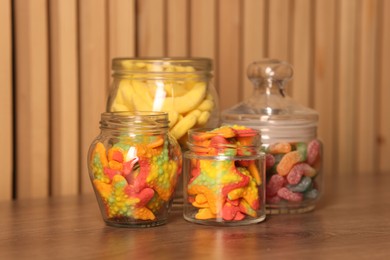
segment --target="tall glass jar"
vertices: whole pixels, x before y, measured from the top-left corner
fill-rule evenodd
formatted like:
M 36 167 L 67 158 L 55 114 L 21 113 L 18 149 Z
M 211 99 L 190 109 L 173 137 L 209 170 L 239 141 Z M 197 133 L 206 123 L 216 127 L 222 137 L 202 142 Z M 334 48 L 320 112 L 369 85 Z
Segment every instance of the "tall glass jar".
M 189 131 L 189 149 L 185 154 L 183 175 L 184 181 L 184 208 L 183 215 L 186 220 L 195 223 L 208 225 L 231 226 L 244 225 L 258 223 L 265 219 L 265 186 L 263 182 L 265 174 L 265 165 L 264 154 L 260 152 L 260 135 L 259 131 L 236 125 L 234 126 L 225 126 L 214 129 L 194 129 Z
M 91 144 L 88 155 L 88 165 L 90 177 L 104 221 L 109 225 L 116 226 L 139 227 L 145 227 L 161 225 L 167 222 L 177 181 L 182 168 L 182 159 L 180 147 L 175 139 L 168 133 L 168 114 L 163 112 L 106 112 L 101 115 L 100 127 L 101 132 Z
M 274 60 L 264 60 L 250 64 L 247 71 L 248 77 L 254 85 L 254 90 L 250 98 L 222 112 L 222 120 L 224 124 L 240 124 L 259 129 L 262 136 L 263 150 L 266 154 L 266 168 L 267 182 L 266 193 L 267 213 L 273 214 L 284 213 L 298 213 L 313 210 L 322 192 L 322 166 L 323 160 L 322 149 L 323 145 L 317 138 L 318 113 L 293 101 L 285 92 L 285 83 L 292 78 L 293 72 L 292 66 L 284 61 Z
M 192 128 L 207 127 L 215 127 L 219 123 L 218 102 L 216 91 L 211 83 L 212 75 L 212 63 L 211 59 L 205 58 L 115 58 L 112 62 L 113 78 L 112 85 L 107 105 L 107 111 L 161 111 L 169 113 L 169 126 L 171 135 L 177 139 L 182 146 L 186 146 L 187 135 L 187 131 Z

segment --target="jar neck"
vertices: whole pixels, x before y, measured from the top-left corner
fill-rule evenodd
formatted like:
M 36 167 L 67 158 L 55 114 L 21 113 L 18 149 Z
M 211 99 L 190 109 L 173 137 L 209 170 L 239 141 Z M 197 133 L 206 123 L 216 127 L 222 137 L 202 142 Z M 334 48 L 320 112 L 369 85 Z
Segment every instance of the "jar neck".
M 168 114 L 164 112 L 149 112 L 135 111 L 133 112 L 106 112 L 101 114 L 100 128 L 103 133 L 111 133 L 122 134 L 126 133 L 139 134 L 160 134 L 167 133 L 169 128 Z
M 115 58 L 112 62 L 113 77 L 116 78 L 148 79 L 152 78 L 155 79 L 169 79 L 176 80 L 192 78 L 196 80 L 202 79 L 203 80 L 207 80 L 211 79 L 212 63 L 211 59 L 205 58 L 190 58 L 192 59 L 184 58 Z
M 317 137 L 317 126 L 316 122 L 311 124 L 301 125 L 300 126 L 294 125 L 283 126 L 271 125 L 260 127 L 259 128 L 262 134 L 262 140 L 263 144 L 271 144 L 277 142 L 303 142 L 312 140 Z
M 264 81 L 260 82 L 253 82 L 254 88 L 254 92 L 257 94 L 271 96 L 271 95 L 276 96 L 283 98 L 286 96 L 284 82 L 280 81 L 276 81 L 268 79 L 264 79 Z
M 219 132 L 207 131 L 204 129 L 193 129 L 189 130 L 188 139 L 188 145 L 189 151 L 203 156 L 214 156 L 218 155 L 223 156 L 252 156 L 256 155 L 260 152 L 261 140 L 261 136 L 259 131 L 253 130 L 252 129 L 250 133 L 233 136 L 235 137 L 227 138 L 223 132 Z

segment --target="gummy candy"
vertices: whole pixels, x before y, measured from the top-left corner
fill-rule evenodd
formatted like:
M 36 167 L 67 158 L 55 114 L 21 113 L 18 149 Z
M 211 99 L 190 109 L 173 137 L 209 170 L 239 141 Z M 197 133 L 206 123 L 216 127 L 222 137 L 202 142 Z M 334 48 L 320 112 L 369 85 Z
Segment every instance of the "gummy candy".
M 224 126 L 208 131 L 190 134 L 190 149 L 197 157 L 191 158 L 190 169 L 190 177 L 187 184 L 186 189 L 188 196 L 188 202 L 197 210 L 194 216 L 197 220 L 214 219 L 221 221 L 240 221 L 247 218 L 257 218 L 262 198 L 260 194 L 259 188 L 262 182 L 261 170 L 259 170 L 258 159 L 246 159 L 245 156 L 252 156 L 252 158 L 256 158 L 258 151 L 254 148 L 259 137 L 258 132 L 250 128 L 239 126 Z
M 288 188 L 284 187 L 280 189 L 279 189 L 277 193 L 278 196 L 283 199 L 288 200 L 286 201 L 298 202 L 302 201 L 303 197 L 302 193 L 294 192 L 290 191 Z
M 169 143 L 167 137 L 161 136 L 138 135 L 130 138 L 125 136 L 119 137 L 117 142 L 110 147 L 107 151 L 103 143 L 97 142 L 92 151 L 89 165 L 93 174 L 93 184 L 106 208 L 106 214 L 109 219 L 116 219 L 127 218 L 135 220 L 155 220 L 159 212 L 169 201 L 173 196 L 178 176 L 181 171 L 181 152 L 178 146 L 174 151 L 170 151 Z
M 292 202 L 295 208 L 297 202 L 317 199 L 319 194 L 316 178 L 321 170 L 321 144 L 319 140 L 315 139 L 308 142 L 286 143 L 287 142 L 276 143 L 269 145 L 263 149 L 267 152 L 266 157 L 266 171 L 267 175 L 266 192 L 266 200 L 268 205 L 272 208 L 278 207 L 279 204 L 282 207 L 288 207 L 288 202 Z

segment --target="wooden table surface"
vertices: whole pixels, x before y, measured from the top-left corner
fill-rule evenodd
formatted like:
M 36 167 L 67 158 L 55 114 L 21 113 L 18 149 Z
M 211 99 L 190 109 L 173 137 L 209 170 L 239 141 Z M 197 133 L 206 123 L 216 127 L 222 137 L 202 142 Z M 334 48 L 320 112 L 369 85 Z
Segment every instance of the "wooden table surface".
M 276 259 L 390 259 L 390 174 L 382 174 L 353 177 L 326 178 L 325 195 L 314 212 L 295 215 L 269 215 L 264 223 L 247 226 L 235 227 L 220 227 L 206 226 L 189 223 L 182 219 L 180 206 L 175 204 L 169 223 L 163 226 L 139 229 L 108 227 L 102 221 L 94 195 L 72 196 L 47 199 L 24 200 L 0 203 L 0 259 L 124 259 L 258 259 L 268 257 L 279 257 Z

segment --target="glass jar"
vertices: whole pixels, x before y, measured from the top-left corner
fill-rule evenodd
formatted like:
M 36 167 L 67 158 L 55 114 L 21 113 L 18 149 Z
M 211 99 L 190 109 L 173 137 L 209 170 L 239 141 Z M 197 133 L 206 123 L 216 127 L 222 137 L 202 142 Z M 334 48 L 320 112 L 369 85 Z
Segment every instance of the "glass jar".
M 100 127 L 101 133 L 91 144 L 88 155 L 88 165 L 90 178 L 97 198 L 104 221 L 109 225 L 116 226 L 139 227 L 145 227 L 161 225 L 166 223 L 171 206 L 177 180 L 182 168 L 182 157 L 180 147 L 175 139 L 168 133 L 168 114 L 163 112 L 106 112 L 101 115 Z
M 263 182 L 265 175 L 265 159 L 264 154 L 260 152 L 260 135 L 259 131 L 236 125 L 234 126 L 226 126 L 214 129 L 194 129 L 189 131 L 188 151 L 184 155 L 183 185 L 184 201 L 184 208 L 183 215 L 186 220 L 198 224 L 227 226 L 246 225 L 260 222 L 265 219 L 265 186 Z
M 107 104 L 107 111 L 161 111 L 169 113 L 169 126 L 172 136 L 176 138 L 182 146 L 186 146 L 187 135 L 187 131 L 192 128 L 207 127 L 215 127 L 219 124 L 218 103 L 216 91 L 211 83 L 212 75 L 212 63 L 211 59 L 203 58 L 116 58 L 112 60 L 113 80 Z
M 284 213 L 299 213 L 313 210 L 322 192 L 322 183 L 323 145 L 317 138 L 318 113 L 293 101 L 285 92 L 285 83 L 292 78 L 293 72 L 292 66 L 284 61 L 274 60 L 264 60 L 250 64 L 247 71 L 248 77 L 254 85 L 254 90 L 250 98 L 222 112 L 222 124 L 240 124 L 260 130 L 262 137 L 262 148 L 266 155 L 266 177 L 267 181 L 266 196 L 267 213 L 273 214 Z

